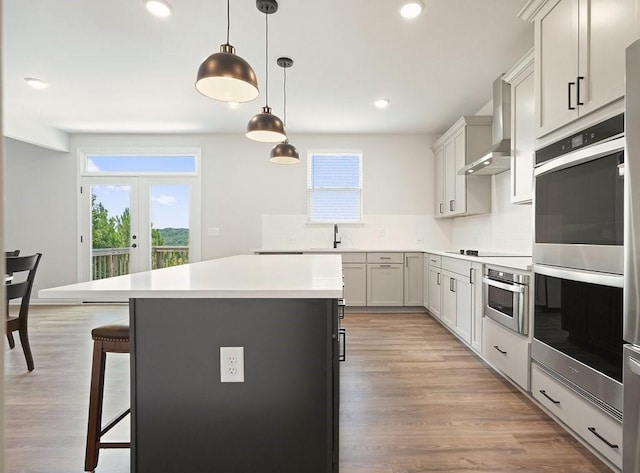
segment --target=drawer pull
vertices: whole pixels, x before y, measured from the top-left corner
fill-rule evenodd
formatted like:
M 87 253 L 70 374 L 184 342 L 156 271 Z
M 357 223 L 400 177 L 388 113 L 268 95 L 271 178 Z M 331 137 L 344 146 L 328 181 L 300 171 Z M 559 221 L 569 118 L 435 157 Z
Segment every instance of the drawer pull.
M 392 258 L 390 257 L 385 257 L 383 256 L 379 258 L 382 260 L 389 260 Z
M 558 401 L 554 399 L 547 394 L 545 390 L 540 390 L 539 392 L 553 403 L 556 404 L 560 404 L 560 401 Z
M 597 432 L 595 427 L 588 427 L 588 430 L 592 433 L 599 439 L 612 449 L 618 449 L 619 447 L 618 445 L 610 443 L 610 442 L 603 437 Z
M 507 353 L 507 351 L 503 351 L 498 345 L 496 345 L 492 347 L 501 353 L 501 354 L 506 355 Z

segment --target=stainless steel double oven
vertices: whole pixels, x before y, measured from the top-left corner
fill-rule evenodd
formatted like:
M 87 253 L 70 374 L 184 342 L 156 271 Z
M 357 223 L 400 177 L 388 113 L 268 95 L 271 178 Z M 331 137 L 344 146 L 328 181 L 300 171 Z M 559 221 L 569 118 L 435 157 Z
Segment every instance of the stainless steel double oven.
M 534 264 L 534 328 L 532 350 L 533 359 L 561 381 L 616 418 L 622 419 L 623 292 L 624 186 L 624 115 L 621 114 L 536 151 L 534 215 L 535 219 L 533 258 Z

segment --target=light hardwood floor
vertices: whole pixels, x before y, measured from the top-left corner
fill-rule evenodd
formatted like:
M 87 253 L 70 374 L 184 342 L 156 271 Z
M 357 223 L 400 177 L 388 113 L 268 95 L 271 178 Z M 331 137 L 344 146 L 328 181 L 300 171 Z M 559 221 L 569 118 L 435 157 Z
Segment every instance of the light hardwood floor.
M 610 472 L 608 468 L 550 419 L 512 385 L 502 379 L 435 321 L 425 314 L 347 314 L 343 324 L 347 329 L 347 360 L 341 367 L 340 473 L 406 473 L 429 472 Z M 127 319 L 127 306 L 71 306 L 32 307 L 30 330 L 36 368 L 29 374 L 20 347 L 10 351 L 5 340 L 6 378 L 7 442 L 5 454 L 8 473 L 71 473 L 83 471 L 91 350 L 90 329 L 98 325 Z M 105 417 L 118 412 L 128 404 L 128 355 L 110 355 L 107 364 Z M 129 473 L 129 450 L 101 451 L 97 473 Z M 112 440 L 128 438 L 128 427 L 125 423 L 109 436 Z

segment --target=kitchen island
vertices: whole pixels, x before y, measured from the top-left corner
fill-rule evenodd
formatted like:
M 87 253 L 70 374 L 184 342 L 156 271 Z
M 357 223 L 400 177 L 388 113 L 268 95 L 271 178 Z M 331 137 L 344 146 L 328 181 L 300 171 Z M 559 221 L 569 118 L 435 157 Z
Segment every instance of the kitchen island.
M 100 301 L 129 300 L 131 349 L 131 471 L 135 473 L 165 472 L 170 473 L 223 471 L 338 472 L 339 353 L 337 300 L 342 297 L 341 257 L 334 255 L 299 255 L 265 256 L 250 255 L 233 257 L 42 290 L 40 297 Z M 221 347 L 242 347 L 244 360 L 237 368 L 243 372 L 242 382 L 222 382 Z

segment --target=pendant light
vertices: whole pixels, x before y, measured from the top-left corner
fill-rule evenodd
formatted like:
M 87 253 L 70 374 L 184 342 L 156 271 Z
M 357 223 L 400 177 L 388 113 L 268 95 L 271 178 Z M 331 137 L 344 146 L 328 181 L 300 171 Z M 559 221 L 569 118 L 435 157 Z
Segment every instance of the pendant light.
M 230 19 L 229 14 L 229 0 L 227 0 L 227 30 L 226 43 L 221 45 L 220 52 L 212 54 L 200 65 L 195 86 L 198 91 L 209 98 L 224 102 L 248 102 L 257 98 L 259 94 L 256 75 L 251 66 L 242 58 L 235 54 L 235 49 L 229 42 Z
M 299 154 L 297 149 L 293 145 L 289 143 L 288 139 L 285 139 L 284 141 L 274 146 L 271 151 L 270 156 L 270 162 L 278 164 L 295 164 L 299 163 Z M 284 104 L 283 108 L 284 112 L 284 122 L 286 126 L 286 75 L 287 69 L 293 66 L 293 60 L 286 57 L 281 57 L 277 59 L 277 64 L 282 67 L 284 72 L 283 89 Z
M 254 115 L 250 120 L 247 126 L 246 137 L 253 140 L 263 142 L 277 142 L 286 139 L 286 135 L 284 125 L 279 117 L 271 113 L 271 109 L 268 104 L 268 15 L 277 12 L 278 5 L 276 0 L 257 0 L 257 8 L 265 14 L 265 105 L 262 109 L 261 113 Z

